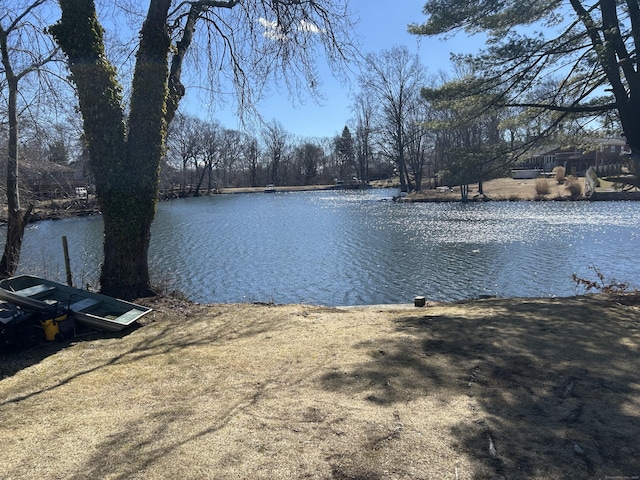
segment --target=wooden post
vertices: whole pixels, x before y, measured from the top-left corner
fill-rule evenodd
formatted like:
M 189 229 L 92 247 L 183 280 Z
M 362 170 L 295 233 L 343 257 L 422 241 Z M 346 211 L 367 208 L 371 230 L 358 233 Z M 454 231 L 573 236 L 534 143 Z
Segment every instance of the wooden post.
M 66 278 L 68 286 L 73 286 L 72 278 L 72 274 L 70 266 L 70 261 L 68 247 L 67 237 L 63 235 L 62 240 L 63 247 L 65 266 L 66 274 Z

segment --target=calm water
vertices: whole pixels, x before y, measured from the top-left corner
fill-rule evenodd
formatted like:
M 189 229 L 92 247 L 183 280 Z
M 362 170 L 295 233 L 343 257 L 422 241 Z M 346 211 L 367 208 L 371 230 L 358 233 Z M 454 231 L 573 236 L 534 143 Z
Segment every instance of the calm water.
M 481 204 L 398 204 L 388 201 L 395 191 L 377 190 L 362 192 L 313 192 L 231 195 L 180 200 L 160 204 L 153 227 L 150 262 L 154 279 L 185 293 L 192 300 L 203 302 L 238 302 L 271 301 L 278 303 L 298 302 L 328 305 L 350 305 L 411 302 L 417 294 L 435 300 L 455 300 L 486 295 L 513 296 L 568 296 L 577 292 L 571 273 L 594 279 L 590 266 L 595 266 L 608 277 L 640 285 L 640 264 L 636 254 L 640 249 L 640 203 L 501 202 Z M 101 218 L 84 218 L 46 222 L 30 226 L 25 237 L 21 271 L 64 280 L 61 237 L 68 236 L 76 284 L 96 281 L 101 252 Z

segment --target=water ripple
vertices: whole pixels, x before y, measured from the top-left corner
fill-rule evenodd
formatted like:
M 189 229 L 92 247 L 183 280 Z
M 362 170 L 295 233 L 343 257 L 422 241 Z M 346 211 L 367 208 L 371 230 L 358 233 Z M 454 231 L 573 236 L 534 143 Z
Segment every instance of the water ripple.
M 480 295 L 523 296 L 573 295 L 576 290 L 569 277 L 573 273 L 592 279 L 591 264 L 607 275 L 639 285 L 640 266 L 634 256 L 640 245 L 640 204 L 629 202 L 594 203 L 582 202 L 503 202 L 476 204 L 398 204 L 387 200 L 396 192 L 385 189 L 361 192 L 311 192 L 217 196 L 160 203 L 152 231 L 150 263 L 154 276 L 199 302 L 243 302 L 252 301 L 297 302 L 332 305 L 411 302 L 415 295 L 424 295 L 433 300 L 456 300 Z M 29 273 L 38 273 L 38 263 L 47 277 L 65 272 L 60 246 L 49 239 L 67 235 L 75 273 L 97 271 L 101 254 L 101 221 L 97 219 L 74 219 L 62 222 L 42 222 L 28 229 L 23 250 L 23 263 L 29 266 Z

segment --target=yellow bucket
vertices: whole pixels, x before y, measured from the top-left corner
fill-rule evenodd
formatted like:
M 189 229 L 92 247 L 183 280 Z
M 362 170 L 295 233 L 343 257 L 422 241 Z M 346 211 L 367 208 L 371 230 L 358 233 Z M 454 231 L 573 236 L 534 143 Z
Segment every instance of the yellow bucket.
M 54 341 L 59 333 L 59 322 L 66 320 L 67 316 L 66 314 L 59 317 L 52 319 L 48 319 L 40 322 L 44 330 L 46 341 Z

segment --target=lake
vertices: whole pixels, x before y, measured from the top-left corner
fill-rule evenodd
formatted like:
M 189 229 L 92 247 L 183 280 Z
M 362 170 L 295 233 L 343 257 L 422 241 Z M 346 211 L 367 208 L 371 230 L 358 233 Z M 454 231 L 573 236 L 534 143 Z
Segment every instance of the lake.
M 160 202 L 152 230 L 150 261 L 153 280 L 198 302 L 262 302 L 319 304 L 328 306 L 403 303 L 411 303 L 418 294 L 437 301 L 451 301 L 487 295 L 528 297 L 569 296 L 580 292 L 570 278 L 572 273 L 595 280 L 594 266 L 608 278 L 639 284 L 640 264 L 635 254 L 640 250 L 640 202 L 547 202 L 429 203 L 409 204 L 390 201 L 396 190 L 375 190 L 361 191 L 326 191 L 225 195 Z M 40 222 L 27 228 L 19 271 L 65 281 L 61 237 L 67 235 L 76 285 L 96 284 L 101 256 L 102 224 L 100 216 Z

